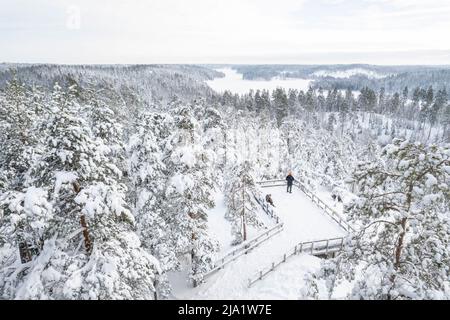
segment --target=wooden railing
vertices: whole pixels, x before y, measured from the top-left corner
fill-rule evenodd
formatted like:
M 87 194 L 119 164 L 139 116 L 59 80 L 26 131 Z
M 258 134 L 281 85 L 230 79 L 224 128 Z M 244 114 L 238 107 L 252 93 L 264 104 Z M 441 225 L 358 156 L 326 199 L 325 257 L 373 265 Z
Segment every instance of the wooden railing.
M 349 224 L 333 209 L 322 200 L 318 197 L 313 194 L 305 185 L 295 180 L 294 185 L 296 186 L 309 198 L 323 210 L 346 231 L 349 233 L 355 231 L 355 229 Z
M 204 275 L 204 279 L 208 278 L 216 272 L 222 269 L 227 265 L 257 247 L 261 244 L 277 234 L 283 230 L 283 224 L 281 223 L 268 230 L 254 238 L 243 243 L 229 252 L 221 258 L 216 261 L 214 268 Z
M 261 270 L 252 278 L 248 279 L 248 286 L 250 287 L 255 283 L 263 279 L 267 275 L 273 271 L 279 266 L 287 261 L 292 256 L 302 253 L 306 253 L 317 256 L 328 256 L 337 252 L 340 252 L 344 247 L 345 237 L 328 239 L 304 242 L 297 244 L 294 248 L 282 255 L 280 259 L 271 263 L 269 266 Z M 300 189 L 304 194 L 336 222 L 348 233 L 351 233 L 355 231 L 353 227 L 348 224 L 339 214 L 318 197 L 303 184 L 297 181 L 294 181 L 294 185 Z M 286 182 L 283 180 L 269 180 L 268 181 L 264 181 L 257 183 L 262 187 L 286 186 Z
M 224 267 L 255 248 L 283 230 L 283 224 L 280 219 L 266 201 L 254 194 L 257 201 L 267 215 L 273 219 L 277 224 L 272 228 L 250 240 L 246 241 L 229 252 L 215 262 L 215 267 L 203 276 L 205 279 Z M 263 279 L 266 275 L 273 271 L 280 265 L 287 261 L 288 258 L 294 255 L 302 253 L 307 253 L 317 256 L 326 256 L 341 251 L 344 245 L 345 237 L 303 242 L 298 244 L 291 250 L 284 254 L 278 261 L 272 262 L 270 266 L 262 270 L 253 278 L 249 279 L 249 287 L 258 281 Z M 294 180 L 294 185 L 300 189 L 303 193 L 323 210 L 328 215 L 346 231 L 350 233 L 355 231 L 337 212 L 316 196 L 303 184 Z M 285 180 L 268 180 L 257 183 L 262 187 L 286 186 Z
M 219 259 L 214 263 L 215 267 L 204 275 L 203 278 L 205 279 L 224 267 L 250 251 L 282 231 L 284 226 L 280 219 L 276 214 L 273 209 L 269 207 L 265 201 L 254 194 L 254 196 L 258 203 L 262 208 L 265 213 L 276 222 L 275 226 L 251 239 L 246 241 L 239 245 Z
M 254 196 L 255 198 L 258 203 L 263 209 L 266 214 L 278 224 L 279 222 L 280 224 L 280 219 L 271 206 L 264 200 L 255 195 Z
M 274 271 L 277 267 L 284 263 L 291 257 L 298 254 L 305 253 L 317 256 L 328 256 L 342 250 L 344 245 L 345 238 L 344 237 L 340 238 L 336 238 L 314 241 L 303 242 L 298 244 L 292 249 L 286 253 L 278 260 L 271 263 L 270 266 L 265 268 L 261 270 L 252 278 L 248 279 L 248 287 L 250 287 L 255 283 L 261 280 L 270 273 Z
M 311 191 L 302 183 L 294 180 L 294 185 L 298 188 L 313 202 L 320 208 L 337 223 L 347 232 L 355 232 L 354 228 L 347 223 L 339 214 Z M 286 181 L 282 180 L 270 180 L 266 181 L 258 182 L 259 185 L 264 188 L 265 187 L 286 186 Z

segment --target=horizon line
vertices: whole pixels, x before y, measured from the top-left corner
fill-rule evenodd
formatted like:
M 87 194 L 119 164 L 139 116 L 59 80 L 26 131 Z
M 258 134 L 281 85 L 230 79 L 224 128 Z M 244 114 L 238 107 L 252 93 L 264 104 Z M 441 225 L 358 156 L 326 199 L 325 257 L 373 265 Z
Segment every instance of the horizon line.
M 359 65 L 372 66 L 405 67 L 450 67 L 450 63 L 446 64 L 428 64 L 424 63 L 394 64 L 385 63 L 387 64 L 369 63 L 358 62 L 346 63 L 293 63 L 289 62 L 285 63 L 280 62 L 272 63 L 233 63 L 211 62 L 159 62 L 137 63 L 72 63 L 50 62 L 14 62 L 2 61 L 0 65 L 41 65 L 64 66 L 141 66 L 164 65 L 179 65 L 202 66 L 212 65 L 223 66 L 267 66 L 271 65 L 276 66 L 276 65 L 295 66 L 355 66 Z

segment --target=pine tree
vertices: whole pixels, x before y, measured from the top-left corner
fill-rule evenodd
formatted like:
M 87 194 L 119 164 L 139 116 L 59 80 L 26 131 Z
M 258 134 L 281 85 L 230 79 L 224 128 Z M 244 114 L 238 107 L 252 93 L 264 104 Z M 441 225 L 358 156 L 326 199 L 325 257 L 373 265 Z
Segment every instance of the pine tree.
M 170 242 L 169 227 L 167 222 L 170 218 L 165 210 L 165 187 L 167 183 L 167 170 L 163 160 L 164 150 L 162 149 L 169 134 L 169 130 L 172 120 L 169 115 L 145 111 L 139 115 L 134 125 L 135 133 L 131 136 L 127 147 L 128 169 L 130 180 L 131 198 L 134 205 L 134 215 L 136 219 L 137 231 L 144 248 L 161 262 L 162 274 L 158 275 L 156 281 L 157 298 L 167 299 L 171 290 L 166 276 L 167 271 L 176 270 L 179 266 Z
M 108 104 L 98 97 L 98 94 L 94 92 L 89 92 L 87 95 L 87 103 L 84 107 L 85 111 L 87 114 L 94 139 L 100 139 L 100 143 L 107 146 L 108 150 L 103 150 L 108 158 L 108 162 L 116 166 L 121 171 L 123 171 L 125 167 L 125 163 L 124 154 L 125 154 L 123 141 L 124 139 L 124 132 L 123 125 L 117 113 Z
M 448 207 L 450 198 L 449 149 L 425 145 L 398 140 L 384 149 L 382 161 L 371 163 L 363 163 L 358 166 L 354 177 L 359 186 L 359 197 L 347 207 L 347 212 L 352 223 L 360 227 L 360 231 L 355 234 L 348 250 L 339 256 L 336 262 L 341 271 L 338 277 L 345 277 L 350 280 L 356 279 L 350 298 L 367 299 L 436 299 L 449 297 L 447 282 L 450 276 L 448 247 L 450 243 L 450 226 L 448 222 Z M 354 275 L 357 269 L 360 276 Z
M 31 260 L 14 291 L 7 292 L 10 297 L 24 299 L 152 299 L 155 290 L 153 286 L 155 275 L 159 270 L 157 261 L 142 249 L 139 240 L 134 232 L 134 219 L 129 210 L 125 199 L 126 187 L 120 183 L 120 170 L 107 161 L 108 147 L 99 140 L 95 140 L 85 119 L 79 116 L 82 112 L 73 87 L 66 92 L 56 85 L 49 103 L 50 119 L 47 126 L 47 149 L 40 160 L 40 171 L 35 180 L 42 188 L 54 190 L 50 198 L 53 206 L 51 218 L 42 233 L 42 248 L 37 256 Z
M 202 144 L 207 154 L 207 158 L 214 169 L 222 173 L 226 164 L 225 151 L 227 147 L 226 144 L 226 134 L 227 126 L 222 115 L 217 108 L 210 107 L 205 103 L 201 108 L 202 112 L 197 119 L 202 130 L 201 135 Z
M 349 116 L 350 111 L 352 107 L 353 99 L 353 95 L 351 91 L 347 90 L 345 94 L 345 99 L 342 101 L 339 114 L 339 118 L 341 123 L 341 136 L 342 134 L 343 136 L 344 132 L 345 125 Z
M 167 169 L 171 173 L 166 192 L 167 202 L 166 209 L 171 213 L 170 228 L 171 240 L 176 253 L 180 257 L 188 255 L 191 261 L 190 276 L 196 286 L 202 280 L 204 274 L 213 267 L 214 257 L 218 247 L 218 243 L 209 236 L 207 228 L 207 211 L 215 205 L 212 196 L 214 188 L 214 175 L 208 164 L 207 156 L 202 146 L 199 142 L 198 131 L 198 124 L 193 115 L 191 106 L 178 105 L 174 110 L 174 121 L 176 129 L 169 138 L 169 149 L 166 162 Z
M 447 104 L 443 106 L 441 113 L 441 122 L 443 126 L 443 141 L 450 141 L 450 103 L 447 102 Z
M 442 108 L 447 104 L 448 100 L 448 96 L 446 91 L 445 88 L 442 90 L 438 90 L 434 102 L 430 108 L 428 113 L 428 119 L 430 127 L 429 130 L 428 134 L 427 141 L 429 141 L 431 135 L 432 127 L 436 125 L 438 116 Z
M 30 103 L 30 94 L 23 84 L 14 78 L 7 86 L 5 90 L 4 99 L 1 100 L 0 108 L 0 137 L 2 137 L 2 151 L 0 157 L 0 167 L 6 176 L 4 182 L 8 189 L 19 191 L 24 187 L 25 176 L 32 160 L 36 139 L 33 133 L 34 118 L 35 116 L 34 111 Z
M 308 118 L 306 119 L 309 119 L 309 115 L 315 110 L 316 106 L 316 99 L 315 90 L 311 87 L 310 87 L 307 92 L 305 97 L 305 101 L 304 106 L 308 114 Z
M 326 129 L 331 132 L 335 131 L 334 130 L 335 124 L 337 123 L 336 118 L 334 113 L 330 113 L 328 117 L 328 120 Z
M 275 114 L 277 121 L 278 126 L 281 126 L 283 119 L 288 116 L 289 106 L 288 98 L 286 93 L 284 89 L 280 88 L 277 88 L 272 94 L 274 105 L 275 110 Z
M 8 192 L 0 195 L 0 286 L 0 298 L 5 299 L 10 299 L 15 297 L 17 283 L 20 283 L 26 275 L 26 271 L 33 259 L 41 253 L 44 242 L 44 235 L 53 217 L 53 209 L 52 205 L 49 201 L 47 191 L 42 189 L 33 187 L 28 187 L 24 191 Z
M 258 210 L 258 205 L 255 199 L 255 195 L 259 196 L 254 179 L 252 175 L 252 167 L 249 161 L 245 161 L 240 164 L 235 165 L 230 171 L 228 175 L 230 177 L 226 184 L 225 191 L 226 195 L 227 211 L 226 216 L 232 223 L 233 229 L 233 234 L 235 238 L 233 244 L 239 244 L 247 240 L 248 240 L 248 227 L 251 226 L 258 228 L 262 227 L 263 223 L 259 219 L 257 214 Z
M 288 92 L 288 103 L 289 107 L 288 112 L 288 116 L 292 116 L 296 114 L 297 113 L 298 103 L 298 91 L 295 89 L 289 89 Z
M 34 99 L 36 92 L 32 92 L 15 78 L 6 86 L 4 98 L 0 99 L 0 137 L 2 137 L 2 151 L 0 155 L 0 209 L 4 212 L 3 222 L 1 226 L 9 244 L 18 248 L 21 263 L 28 263 L 39 252 L 41 244 L 41 233 L 32 232 L 34 224 L 39 224 L 39 215 L 34 217 L 30 208 L 25 212 L 23 201 L 30 198 L 30 182 L 30 170 L 41 151 L 38 146 L 40 134 L 37 130 L 40 119 L 39 108 L 37 108 Z M 41 190 L 36 190 L 37 197 L 41 198 Z M 42 215 L 46 216 L 51 214 L 48 209 Z M 36 201 L 44 203 L 43 199 Z

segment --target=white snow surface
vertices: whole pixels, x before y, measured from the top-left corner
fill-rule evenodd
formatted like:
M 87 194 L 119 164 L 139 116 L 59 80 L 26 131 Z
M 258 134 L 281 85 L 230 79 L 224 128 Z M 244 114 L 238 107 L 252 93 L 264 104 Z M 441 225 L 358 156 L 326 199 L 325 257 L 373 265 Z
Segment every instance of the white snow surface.
M 282 88 L 289 89 L 307 90 L 310 86 L 311 80 L 299 79 L 285 79 L 277 77 L 273 78 L 270 80 L 244 80 L 243 75 L 232 69 L 229 68 L 219 69 L 216 70 L 225 74 L 225 78 L 216 78 L 206 82 L 208 86 L 218 93 L 222 93 L 227 90 L 237 94 L 247 94 L 251 90 L 269 90 L 270 92 L 280 87 Z
M 294 187 L 292 194 L 287 194 L 285 187 L 271 187 L 262 189 L 263 194 L 271 193 L 274 201 L 276 212 L 284 223 L 284 230 L 255 249 L 231 263 L 208 279 L 200 286 L 196 288 L 189 287 L 186 281 L 180 281 L 183 277 L 182 273 L 176 276 L 173 295 L 178 299 L 276 299 L 299 299 L 304 274 L 308 271 L 314 271 L 319 265 L 320 259 L 307 255 L 301 255 L 293 258 L 266 278 L 248 289 L 248 279 L 254 277 L 260 269 L 267 268 L 274 260 L 279 261 L 284 253 L 290 250 L 298 243 L 311 240 L 319 240 L 344 236 L 345 232 L 329 217 L 324 213 L 299 190 Z M 215 218 L 211 214 L 210 223 L 218 222 L 222 226 L 215 226 L 213 229 L 224 228 L 222 237 L 226 238 L 225 231 L 230 227 L 223 225 L 227 220 Z M 183 282 L 187 285 L 179 285 Z
M 59 171 L 55 173 L 55 180 L 56 178 L 55 185 L 54 194 L 57 195 L 60 191 L 62 185 L 67 183 L 71 183 L 77 180 L 78 176 L 73 172 L 61 171 Z
M 220 256 L 224 255 L 224 254 L 232 249 L 232 245 L 231 244 L 233 240 L 231 224 L 226 220 L 225 215 L 226 210 L 226 205 L 224 201 L 224 196 L 222 192 L 216 192 L 215 196 L 215 202 L 216 206 L 208 212 L 208 224 L 210 235 L 219 241 L 220 247 Z
M 194 182 L 190 176 L 179 174 L 177 174 L 171 178 L 170 183 L 177 191 L 178 193 L 183 194 L 183 192 L 187 189 L 192 188 L 194 184 Z

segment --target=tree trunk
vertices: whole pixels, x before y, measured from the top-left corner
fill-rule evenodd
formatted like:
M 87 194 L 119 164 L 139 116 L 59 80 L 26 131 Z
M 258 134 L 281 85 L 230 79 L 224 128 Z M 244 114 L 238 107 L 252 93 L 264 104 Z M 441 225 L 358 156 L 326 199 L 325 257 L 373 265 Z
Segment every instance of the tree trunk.
M 92 244 L 89 233 L 86 221 L 85 215 L 84 214 L 80 216 L 80 223 L 83 229 L 83 234 L 85 246 L 85 248 L 88 254 L 90 254 L 92 250 Z
M 195 264 L 194 266 L 195 254 L 194 249 L 191 249 L 190 255 L 191 257 L 191 261 L 192 275 L 196 276 L 195 275 L 197 274 Z M 193 287 L 197 287 L 198 285 L 198 283 L 196 279 L 195 278 L 191 281 L 193 281 Z M 196 239 L 195 238 L 195 236 L 193 233 L 192 235 L 192 240 Z
M 401 222 L 402 232 L 401 232 L 397 243 L 395 247 L 394 258 L 394 269 L 396 273 L 400 267 L 400 263 L 401 255 L 403 247 L 404 239 L 406 232 L 406 228 L 407 218 L 403 218 Z M 396 274 L 393 274 L 390 279 L 391 283 L 391 286 L 393 289 L 396 278 Z M 388 297 L 390 301 L 392 298 L 391 294 L 389 292 Z
M 243 230 L 243 241 L 245 242 L 247 239 L 247 233 L 245 220 L 245 216 L 243 214 L 242 218 Z
M 32 259 L 32 255 L 27 242 L 25 240 L 19 239 L 19 252 L 22 264 L 30 262 Z
M 87 253 L 90 254 L 92 250 L 92 242 L 87 225 L 86 218 L 84 214 L 83 213 L 80 217 L 80 223 L 83 229 L 83 235 L 85 247 Z M 75 181 L 72 185 L 76 194 L 80 194 L 81 189 L 80 185 L 76 182 Z
M 398 241 L 395 247 L 394 258 L 394 269 L 397 273 L 400 267 L 402 250 L 403 250 L 404 239 L 406 234 L 407 229 L 407 225 L 408 217 L 407 219 L 406 217 L 402 219 L 400 224 L 402 229 L 401 233 L 400 233 Z M 413 184 L 411 184 L 408 189 L 409 189 L 407 193 L 406 206 L 407 211 L 408 213 L 411 207 L 412 197 Z M 394 273 L 391 277 L 391 282 L 393 288 L 396 278 L 396 274 Z M 391 298 L 390 293 L 388 296 L 390 300 Z
M 430 122 L 430 126 L 427 139 L 427 141 L 428 143 L 431 135 L 432 127 L 431 123 Z
M 397 271 L 400 266 L 400 262 L 401 254 L 403 247 L 404 239 L 406 232 L 406 228 L 407 218 L 403 218 L 401 222 L 402 232 L 401 232 L 396 246 L 395 255 L 395 260 L 394 267 Z
M 243 186 L 242 197 L 242 205 L 243 203 L 242 215 L 243 233 L 243 241 L 246 241 L 247 239 L 246 221 L 245 220 L 245 182 Z

